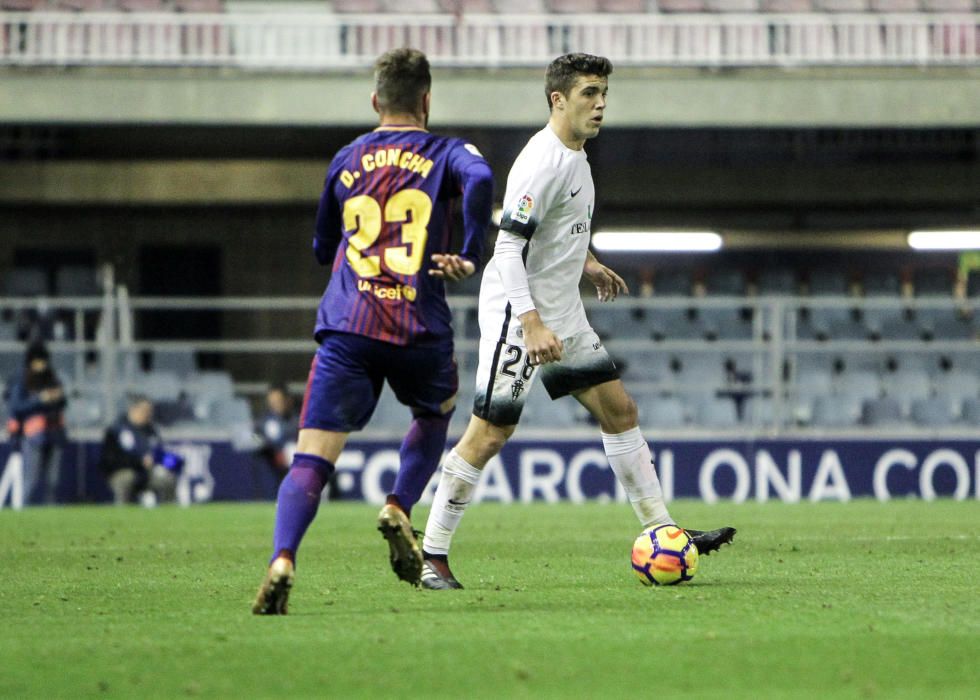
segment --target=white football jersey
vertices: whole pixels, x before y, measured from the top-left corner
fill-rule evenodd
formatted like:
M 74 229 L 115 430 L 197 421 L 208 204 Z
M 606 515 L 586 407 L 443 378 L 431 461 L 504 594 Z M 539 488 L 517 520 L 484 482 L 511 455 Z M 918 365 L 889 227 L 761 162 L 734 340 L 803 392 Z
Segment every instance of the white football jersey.
M 527 241 L 524 255 L 531 297 L 542 320 L 558 337 L 564 339 L 590 328 L 579 291 L 579 284 L 589 247 L 595 194 L 591 171 L 585 151 L 568 149 L 548 125 L 530 139 L 515 161 L 508 176 L 498 237 L 515 236 Z M 510 343 L 524 344 L 519 334 L 520 324 L 510 309 L 494 257 L 487 265 L 482 278 L 479 307 L 481 334 L 486 338 L 501 338 Z

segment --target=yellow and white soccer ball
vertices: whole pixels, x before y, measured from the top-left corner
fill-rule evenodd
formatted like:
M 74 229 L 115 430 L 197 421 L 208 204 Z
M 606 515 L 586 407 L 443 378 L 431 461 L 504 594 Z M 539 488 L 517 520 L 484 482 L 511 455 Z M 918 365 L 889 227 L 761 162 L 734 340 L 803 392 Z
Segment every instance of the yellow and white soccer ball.
M 661 525 L 646 529 L 635 540 L 632 551 L 632 568 L 640 580 L 645 585 L 673 585 L 692 580 L 698 568 L 698 551 L 692 539 L 684 530 L 673 525 Z

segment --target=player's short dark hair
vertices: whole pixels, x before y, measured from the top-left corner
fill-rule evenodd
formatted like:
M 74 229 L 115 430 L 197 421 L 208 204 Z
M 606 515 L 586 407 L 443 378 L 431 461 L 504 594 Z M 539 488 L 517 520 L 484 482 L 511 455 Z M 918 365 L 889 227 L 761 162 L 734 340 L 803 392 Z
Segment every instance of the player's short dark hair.
M 550 111 L 552 107 L 551 94 L 557 91 L 567 96 L 574 85 L 577 78 L 584 75 L 606 77 L 614 71 L 611 61 L 604 57 L 581 53 L 570 53 L 559 57 L 550 64 L 546 72 L 545 87 L 546 98 Z
M 397 114 L 401 113 L 416 114 L 421 111 L 423 95 L 431 89 L 431 74 L 428 60 L 424 53 L 416 49 L 408 48 L 391 49 L 379 57 L 375 63 L 375 89 L 379 108 L 384 112 Z

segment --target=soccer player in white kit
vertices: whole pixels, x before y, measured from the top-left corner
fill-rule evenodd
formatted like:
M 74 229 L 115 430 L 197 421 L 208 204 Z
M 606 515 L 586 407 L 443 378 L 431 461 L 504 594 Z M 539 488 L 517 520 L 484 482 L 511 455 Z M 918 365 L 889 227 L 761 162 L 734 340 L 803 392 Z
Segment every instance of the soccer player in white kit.
M 552 400 L 571 394 L 600 424 L 605 453 L 643 527 L 673 523 L 665 504 L 649 447 L 639 431 L 636 406 L 620 381 L 618 370 L 587 319 L 578 286 L 582 275 L 595 285 L 600 301 L 611 301 L 628 290 L 624 281 L 589 252 L 591 222 L 595 207 L 595 189 L 583 143 L 599 133 L 604 114 L 611 64 L 607 58 L 578 53 L 558 57 L 547 69 L 545 91 L 551 113 L 548 124 L 528 141 L 509 173 L 495 254 L 483 273 L 479 302 L 480 350 L 473 415 L 462 439 L 446 457 L 424 535 L 422 586 L 431 589 L 462 588 L 447 565 L 450 542 L 487 462 L 500 451 L 517 426 L 525 399 L 539 375 Z M 688 530 L 703 555 L 731 541 L 736 531 L 729 527 L 707 532 Z

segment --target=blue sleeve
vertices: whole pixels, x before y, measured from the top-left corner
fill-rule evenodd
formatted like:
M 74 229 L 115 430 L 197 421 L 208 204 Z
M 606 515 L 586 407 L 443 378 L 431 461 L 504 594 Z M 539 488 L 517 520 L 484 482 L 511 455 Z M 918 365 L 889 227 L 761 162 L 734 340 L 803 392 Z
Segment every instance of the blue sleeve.
M 313 244 L 314 255 L 321 266 L 331 265 L 342 237 L 342 222 L 339 203 L 334 194 L 334 188 L 337 176 L 334 164 L 339 163 L 340 159 L 335 157 L 328 171 L 316 216 Z
M 476 148 L 471 145 L 461 142 L 451 151 L 449 159 L 449 167 L 462 190 L 462 208 L 464 235 L 463 245 L 460 255 L 474 263 L 476 267 L 480 268 L 488 230 L 491 219 L 494 183 L 492 171 L 489 165 Z

